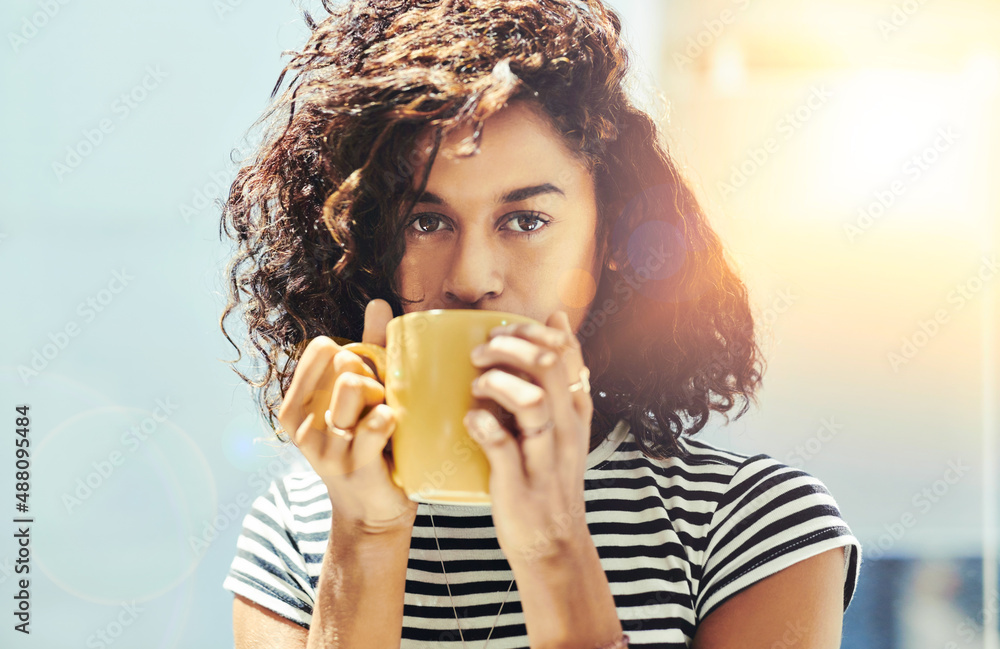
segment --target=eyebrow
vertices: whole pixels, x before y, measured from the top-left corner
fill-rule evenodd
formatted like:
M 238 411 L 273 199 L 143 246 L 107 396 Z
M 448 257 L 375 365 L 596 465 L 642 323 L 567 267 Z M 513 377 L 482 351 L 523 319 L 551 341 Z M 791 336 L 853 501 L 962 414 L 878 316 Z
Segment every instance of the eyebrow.
M 558 187 L 550 183 L 545 183 L 540 185 L 525 187 L 512 190 L 505 193 L 500 197 L 498 203 L 508 203 L 522 201 L 537 196 L 545 194 L 558 194 L 565 197 L 565 193 Z M 417 203 L 426 203 L 440 205 L 447 205 L 447 202 L 439 196 L 426 190 L 418 199 Z

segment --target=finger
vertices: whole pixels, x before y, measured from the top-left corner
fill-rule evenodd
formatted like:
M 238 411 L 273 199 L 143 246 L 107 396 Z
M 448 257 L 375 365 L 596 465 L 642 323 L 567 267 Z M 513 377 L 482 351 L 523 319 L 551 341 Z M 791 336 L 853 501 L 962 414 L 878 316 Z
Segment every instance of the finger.
M 350 350 L 342 349 L 333 357 L 334 380 L 343 373 L 350 372 L 363 375 L 373 379 L 378 380 L 376 374 L 361 356 Z
M 510 335 L 499 335 L 474 349 L 471 358 L 473 365 L 477 367 L 500 364 L 510 365 L 529 374 L 536 383 L 541 385 L 546 376 L 554 373 L 556 364 L 558 360 L 558 354 L 553 350 L 534 342 Z
M 551 326 L 560 330 L 567 339 L 567 353 L 561 357 L 565 364 L 570 385 L 574 384 L 578 381 L 585 380 L 589 387 L 589 371 L 584 378 L 583 373 L 586 366 L 583 357 L 582 348 L 569 321 L 568 315 L 563 311 L 557 311 L 548 318 L 547 323 Z M 589 422 L 593 411 L 593 401 L 588 390 L 581 389 L 570 392 L 572 401 L 578 413 L 584 420 Z
M 391 408 L 384 404 L 380 404 L 353 429 L 352 436 L 346 438 L 332 432 L 325 426 L 316 423 L 313 413 L 309 413 L 293 439 L 293 441 L 313 467 L 326 479 L 331 477 L 348 475 L 375 462 L 382 462 L 382 451 L 395 428 L 395 418 Z
M 557 448 L 558 440 L 554 428 L 558 425 L 547 403 L 545 390 L 536 385 L 498 369 L 490 369 L 473 383 L 473 395 L 482 398 L 490 398 L 513 414 L 522 434 L 518 438 L 523 460 L 525 477 L 533 484 L 545 481 L 554 474 L 559 452 Z
M 570 382 L 566 378 L 567 372 L 559 354 L 535 342 L 508 335 L 498 335 L 476 350 L 480 352 L 472 355 L 472 364 L 481 367 L 500 364 L 514 368 L 530 376 L 548 398 L 548 408 L 545 419 L 540 419 L 540 413 L 525 412 L 523 416 L 514 408 L 523 409 L 522 403 L 498 402 L 519 417 L 518 422 L 527 428 L 534 429 L 544 425 L 550 417 L 555 424 L 554 434 L 559 438 L 566 436 L 575 449 L 579 444 L 582 436 L 572 422 L 577 421 L 574 398 L 569 389 Z M 537 395 L 522 390 L 518 396 L 511 395 L 508 399 L 527 398 Z M 497 387 L 502 389 L 510 382 L 500 382 Z M 559 446 L 562 442 L 557 438 L 552 444 Z
M 514 415 L 519 426 L 524 432 L 540 428 L 550 420 L 551 414 L 546 398 L 546 391 L 539 386 L 502 370 L 494 368 L 486 371 L 472 383 L 472 392 L 475 397 L 490 398 Z
M 545 325 L 537 323 L 517 323 L 496 327 L 490 331 L 490 336 L 506 335 L 519 337 L 549 348 L 566 355 L 565 359 L 572 360 L 575 356 L 583 366 L 582 348 L 565 312 L 557 311 L 549 316 Z
M 354 438 L 355 434 L 353 429 L 338 427 L 333 420 L 332 411 L 326 410 L 323 418 L 330 433 L 331 432 L 337 437 L 349 442 Z
M 301 406 L 303 413 L 312 413 L 314 418 L 314 426 L 323 428 L 325 424 L 325 414 L 338 399 L 334 391 L 338 377 L 348 374 L 371 380 L 381 386 L 374 378 L 374 374 L 359 356 L 348 350 L 340 349 L 330 362 L 326 364 L 325 372 L 309 393 L 303 395 Z M 353 420 L 343 417 L 331 421 L 333 425 L 343 428 L 352 427 L 360 410 L 355 413 Z M 373 405 L 384 400 L 384 388 L 381 393 L 382 397 L 375 401 L 364 401 L 360 407 L 362 409 L 369 405 Z M 369 388 L 372 384 L 366 384 Z
M 321 383 L 333 383 L 332 376 L 323 382 L 325 374 L 329 371 L 332 358 L 341 350 L 340 346 L 327 336 L 320 336 L 310 341 L 298 362 L 288 390 L 284 396 L 278 417 L 280 423 L 286 431 L 296 431 L 303 422 L 307 414 L 306 405 L 312 400 L 317 389 L 323 387 Z
M 362 342 L 367 342 L 376 344 L 383 347 L 386 347 L 386 328 L 388 323 L 393 317 L 392 309 L 387 301 L 380 299 L 374 299 L 369 302 L 366 307 Z
M 355 427 L 361 418 L 363 410 L 369 406 L 374 406 L 384 401 L 384 386 L 374 379 L 351 372 L 346 372 L 338 376 L 334 385 L 332 395 L 326 409 L 331 411 L 330 419 L 334 425 L 340 428 L 349 429 Z
M 585 366 L 580 344 L 574 333 L 567 315 L 561 310 L 550 315 L 545 326 L 535 323 L 521 323 L 495 328 L 491 331 L 490 345 L 495 340 L 516 337 L 541 347 L 547 347 L 557 352 L 565 367 L 563 373 L 567 386 L 577 382 Z M 592 407 L 589 396 L 584 394 L 582 398 L 574 392 L 571 401 L 581 414 L 588 406 Z
M 548 318 L 547 324 L 543 325 L 539 323 L 517 323 L 495 327 L 490 333 L 491 336 L 502 335 L 516 336 L 527 339 L 549 348 L 561 351 L 572 349 L 574 342 L 578 343 L 571 330 L 568 336 L 565 330 L 552 326 L 553 316 L 564 312 L 558 311 Z
M 396 419 L 394 411 L 387 404 L 379 403 L 358 423 L 351 451 L 359 458 L 371 458 L 361 461 L 365 464 L 371 461 L 381 461 L 383 451 L 396 428 Z
M 313 426 L 314 420 L 314 415 L 310 412 L 302 422 L 300 426 L 290 435 L 292 441 L 307 459 L 321 457 L 323 456 L 330 441 L 329 437 L 329 433 L 325 430 L 325 426 L 317 428 Z
M 469 411 L 463 420 L 471 438 L 479 444 L 490 465 L 490 489 L 492 497 L 501 492 L 511 494 L 516 499 L 526 490 L 526 478 L 520 449 L 511 432 L 504 428 L 493 414 L 485 410 L 475 409 Z

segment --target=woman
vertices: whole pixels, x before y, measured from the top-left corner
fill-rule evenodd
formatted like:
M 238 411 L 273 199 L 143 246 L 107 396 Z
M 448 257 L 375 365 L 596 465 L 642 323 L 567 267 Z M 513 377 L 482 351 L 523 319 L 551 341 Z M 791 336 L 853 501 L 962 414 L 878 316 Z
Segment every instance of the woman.
M 855 589 L 861 549 L 820 481 L 767 457 L 738 455 L 691 439 L 713 412 L 727 413 L 741 397 L 743 414 L 759 385 L 762 368 L 746 294 L 693 195 L 660 143 L 653 120 L 630 103 L 621 84 L 628 68 L 618 17 L 598 1 L 393 0 L 340 4 L 318 25 L 307 15 L 313 37 L 285 70 L 297 72 L 257 157 L 241 168 L 226 205 L 223 228 L 238 241 L 226 313 L 242 306 L 253 351 L 264 360 L 264 376 L 244 379 L 259 388 L 262 410 L 299 448 L 313 469 L 278 480 L 249 513 L 225 587 L 234 592 L 234 630 L 237 647 L 548 647 L 838 647 L 843 613 Z M 435 308 L 500 310 L 528 315 L 545 324 L 496 330 L 470 360 L 485 372 L 472 389 L 511 415 L 501 421 L 486 411 L 470 411 L 465 424 L 490 461 L 492 506 L 446 506 L 412 502 L 389 478 L 394 415 L 370 367 L 332 338 L 385 343 L 385 324 L 396 314 Z

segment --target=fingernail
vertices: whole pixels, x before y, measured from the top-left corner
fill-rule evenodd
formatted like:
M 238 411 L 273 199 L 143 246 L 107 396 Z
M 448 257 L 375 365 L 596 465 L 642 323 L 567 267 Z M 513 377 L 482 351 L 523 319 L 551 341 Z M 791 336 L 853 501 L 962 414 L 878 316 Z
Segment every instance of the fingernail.
M 472 349 L 471 355 L 473 359 L 482 357 L 486 351 L 486 344 L 481 344 Z
M 555 362 L 557 358 L 555 353 L 549 350 L 540 356 L 538 362 L 541 367 L 551 367 Z
M 368 420 L 369 426 L 373 428 L 380 428 L 384 426 L 386 422 L 386 417 L 378 410 L 373 410 L 370 414 Z
M 465 418 L 465 422 L 471 436 L 479 443 L 489 443 L 499 438 L 501 431 L 496 429 L 495 423 L 490 415 L 483 411 L 475 410 L 466 414 Z
M 471 437 L 478 442 L 482 443 L 481 434 L 475 420 L 475 411 L 468 411 L 463 419 L 463 423 Z

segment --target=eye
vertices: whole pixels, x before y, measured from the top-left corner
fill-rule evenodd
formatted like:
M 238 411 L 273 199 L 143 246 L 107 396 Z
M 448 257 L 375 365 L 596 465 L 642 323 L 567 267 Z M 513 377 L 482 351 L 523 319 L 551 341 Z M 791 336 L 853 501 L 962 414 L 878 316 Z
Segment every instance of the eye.
M 431 213 L 423 213 L 417 215 L 411 220 L 406 233 L 415 238 L 421 238 L 442 231 L 447 231 L 451 229 L 447 224 L 447 219 L 439 215 Z M 538 212 L 519 212 L 507 219 L 504 225 L 515 224 L 510 230 L 527 238 L 542 230 L 551 220 L 543 218 Z
M 432 233 L 438 231 L 436 225 L 444 223 L 441 217 L 433 214 L 419 214 L 411 222 L 409 228 L 414 235 L 419 236 Z
M 549 221 L 541 217 L 540 213 L 534 212 L 525 212 L 514 215 L 506 222 L 509 224 L 515 224 L 520 228 L 525 229 L 516 229 L 513 231 L 527 234 L 536 232 L 542 229 Z

